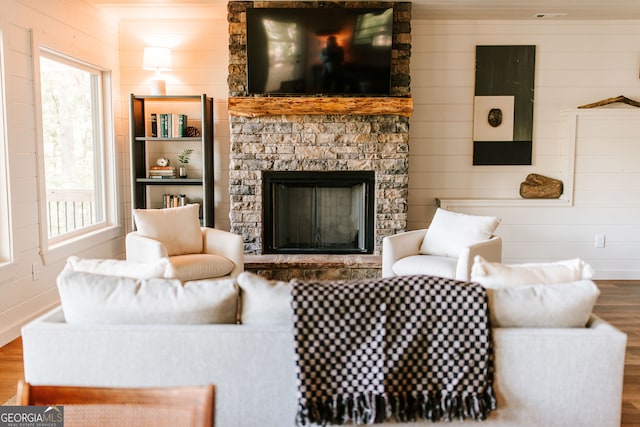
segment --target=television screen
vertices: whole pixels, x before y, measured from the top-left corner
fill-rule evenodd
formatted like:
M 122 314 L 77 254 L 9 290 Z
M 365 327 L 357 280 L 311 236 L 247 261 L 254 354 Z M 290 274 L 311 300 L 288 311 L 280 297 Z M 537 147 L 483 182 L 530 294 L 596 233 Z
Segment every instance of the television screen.
M 305 94 L 322 95 L 329 94 L 388 95 L 390 91 L 393 9 L 327 8 L 254 8 L 247 10 L 247 61 L 248 93 L 253 94 Z

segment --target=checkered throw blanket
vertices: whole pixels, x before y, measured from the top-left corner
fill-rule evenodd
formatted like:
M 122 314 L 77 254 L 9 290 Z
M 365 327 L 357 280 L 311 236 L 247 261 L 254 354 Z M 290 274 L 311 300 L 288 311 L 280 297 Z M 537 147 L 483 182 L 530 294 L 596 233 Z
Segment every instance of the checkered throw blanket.
M 493 391 L 493 355 L 486 293 L 480 285 L 429 276 L 402 276 L 393 278 L 323 283 L 306 283 L 293 280 L 292 285 L 298 388 L 298 403 L 297 424 L 367 424 L 397 421 L 472 419 L 483 420 L 497 407 Z

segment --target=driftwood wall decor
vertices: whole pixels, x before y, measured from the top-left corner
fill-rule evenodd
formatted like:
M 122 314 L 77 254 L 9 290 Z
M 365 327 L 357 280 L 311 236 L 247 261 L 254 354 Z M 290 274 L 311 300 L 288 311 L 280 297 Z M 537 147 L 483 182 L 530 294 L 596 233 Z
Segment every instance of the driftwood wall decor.
M 562 181 L 556 179 L 533 173 L 527 176 L 525 181 L 520 184 L 520 196 L 527 199 L 535 199 L 546 198 L 544 199 L 558 198 L 563 194 L 563 185 Z
M 640 107 L 640 103 L 624 96 L 620 95 L 620 96 L 609 98 L 603 100 L 588 104 L 577 107 L 580 109 L 587 109 L 592 108 L 609 105 L 615 103 L 622 103 L 636 107 Z

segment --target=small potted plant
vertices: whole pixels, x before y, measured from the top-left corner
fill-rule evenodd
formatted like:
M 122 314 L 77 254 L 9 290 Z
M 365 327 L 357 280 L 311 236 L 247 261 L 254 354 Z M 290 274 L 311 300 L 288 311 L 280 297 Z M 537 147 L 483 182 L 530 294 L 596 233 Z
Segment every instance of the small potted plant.
M 187 166 L 185 166 L 189 163 L 190 157 L 194 150 L 190 148 L 187 148 L 183 150 L 183 152 L 179 155 L 178 156 L 178 161 L 180 162 L 179 173 L 179 177 L 182 178 L 187 178 Z

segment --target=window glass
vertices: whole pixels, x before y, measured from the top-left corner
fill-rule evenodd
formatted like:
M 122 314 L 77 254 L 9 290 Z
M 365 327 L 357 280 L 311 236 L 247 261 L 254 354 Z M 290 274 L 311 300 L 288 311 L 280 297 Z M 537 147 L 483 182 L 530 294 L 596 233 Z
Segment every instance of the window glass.
M 51 243 L 95 229 L 106 220 L 103 157 L 101 71 L 49 53 L 42 53 L 40 60 L 40 74 L 46 214 L 47 234 Z

